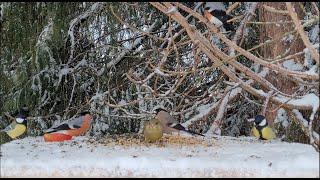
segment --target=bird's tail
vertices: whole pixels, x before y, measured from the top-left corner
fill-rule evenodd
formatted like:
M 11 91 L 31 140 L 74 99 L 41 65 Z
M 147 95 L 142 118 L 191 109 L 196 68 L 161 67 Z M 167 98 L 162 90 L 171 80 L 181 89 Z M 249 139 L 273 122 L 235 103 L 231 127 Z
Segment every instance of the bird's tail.
M 204 135 L 190 130 L 183 130 L 183 131 L 193 134 L 199 135 L 204 137 Z
M 168 127 L 169 126 L 175 129 L 184 131 L 189 133 L 198 135 L 203 136 L 205 135 L 198 133 L 197 133 L 193 131 L 187 129 L 183 126 L 180 124 L 168 123 Z

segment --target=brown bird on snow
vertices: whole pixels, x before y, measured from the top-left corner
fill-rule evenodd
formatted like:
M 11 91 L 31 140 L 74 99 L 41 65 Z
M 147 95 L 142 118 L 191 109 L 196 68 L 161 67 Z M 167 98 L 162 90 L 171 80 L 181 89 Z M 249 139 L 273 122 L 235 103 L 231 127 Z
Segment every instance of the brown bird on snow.
M 167 111 L 161 108 L 158 108 L 154 111 L 156 112 L 156 116 L 155 118 L 159 120 L 161 123 L 163 127 L 163 132 L 168 134 L 172 134 L 172 132 L 178 132 L 183 131 L 192 134 L 196 134 L 201 136 L 205 136 L 204 135 L 191 131 L 187 129 L 176 121 Z

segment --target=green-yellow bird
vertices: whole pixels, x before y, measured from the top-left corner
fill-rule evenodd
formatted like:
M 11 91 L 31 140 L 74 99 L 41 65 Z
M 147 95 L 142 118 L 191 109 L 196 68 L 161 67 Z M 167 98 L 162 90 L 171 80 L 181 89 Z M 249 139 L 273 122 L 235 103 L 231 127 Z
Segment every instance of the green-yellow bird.
M 255 126 L 252 129 L 252 134 L 256 137 L 262 140 L 268 140 L 276 138 L 276 136 L 274 132 L 270 126 L 269 128 L 267 121 L 265 117 L 261 115 L 257 115 L 255 118 L 254 123 Z
M 13 122 L 0 133 L 0 144 L 2 144 L 11 141 L 11 140 L 23 137 L 26 134 L 27 130 L 27 119 L 28 109 L 26 108 L 21 108 L 18 117 L 16 117 L 14 122 Z
M 163 135 L 163 127 L 160 121 L 158 121 L 160 120 L 155 118 L 145 123 L 144 125 L 143 134 L 144 132 L 145 141 L 150 142 L 154 142 L 160 139 Z

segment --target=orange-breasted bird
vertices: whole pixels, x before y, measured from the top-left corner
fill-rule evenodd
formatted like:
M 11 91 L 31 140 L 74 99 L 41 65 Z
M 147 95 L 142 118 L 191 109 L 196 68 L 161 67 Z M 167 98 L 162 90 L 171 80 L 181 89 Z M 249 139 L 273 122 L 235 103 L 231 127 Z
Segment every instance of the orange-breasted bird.
M 93 118 L 90 112 L 84 112 L 80 114 L 80 117 L 77 117 L 61 123 L 60 124 L 45 131 L 46 134 L 44 135 L 55 133 L 65 134 L 71 136 L 78 136 L 84 134 L 90 127 L 91 122 Z
M 226 11 L 221 9 L 215 9 L 215 7 L 205 7 L 204 12 L 204 17 L 206 18 L 213 24 L 217 27 L 221 27 L 222 26 L 224 27 L 226 31 L 234 31 L 234 29 L 232 23 L 226 22 L 229 20 L 233 18 L 233 17 L 227 14 L 226 15 Z

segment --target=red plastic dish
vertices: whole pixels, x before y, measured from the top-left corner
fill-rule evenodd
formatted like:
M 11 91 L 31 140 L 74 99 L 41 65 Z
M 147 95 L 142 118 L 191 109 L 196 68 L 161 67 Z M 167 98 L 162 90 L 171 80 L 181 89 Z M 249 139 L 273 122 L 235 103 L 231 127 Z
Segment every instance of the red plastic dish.
M 47 134 L 44 134 L 44 137 L 43 135 L 45 142 L 57 142 L 61 141 L 70 140 L 72 139 L 72 136 L 66 134 L 58 133 L 51 133 Z

